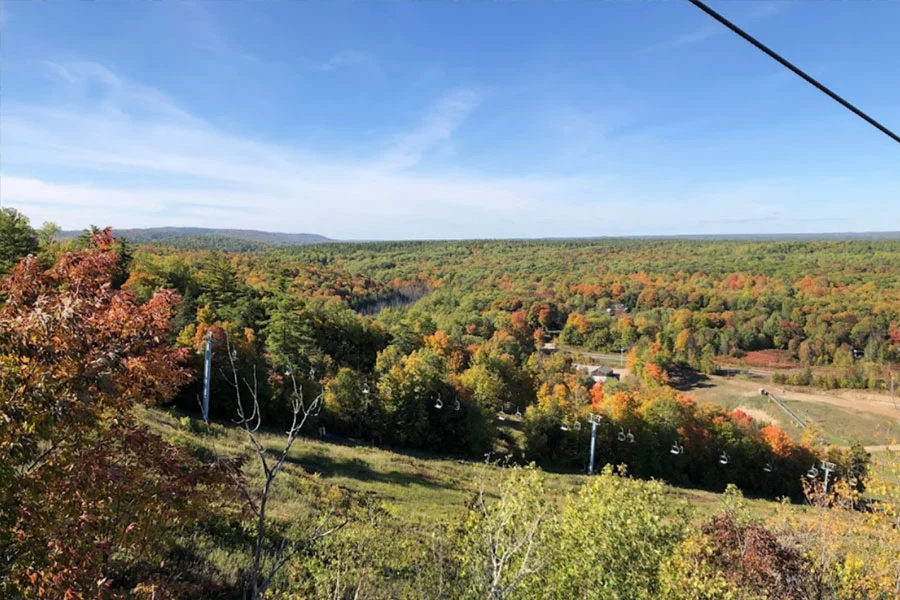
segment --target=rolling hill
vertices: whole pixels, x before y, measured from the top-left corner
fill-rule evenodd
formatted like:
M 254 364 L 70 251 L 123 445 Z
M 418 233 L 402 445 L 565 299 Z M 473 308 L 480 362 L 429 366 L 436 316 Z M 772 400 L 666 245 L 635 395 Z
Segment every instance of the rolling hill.
M 309 233 L 291 233 L 269 232 L 253 230 L 204 228 L 196 227 L 160 227 L 156 228 L 114 229 L 115 235 L 123 237 L 134 243 L 178 243 L 190 242 L 193 246 L 202 245 L 227 246 L 229 240 L 247 242 L 250 247 L 263 246 L 286 246 L 322 243 L 336 241 L 321 235 Z M 73 239 L 82 233 L 78 229 L 60 232 L 60 239 Z

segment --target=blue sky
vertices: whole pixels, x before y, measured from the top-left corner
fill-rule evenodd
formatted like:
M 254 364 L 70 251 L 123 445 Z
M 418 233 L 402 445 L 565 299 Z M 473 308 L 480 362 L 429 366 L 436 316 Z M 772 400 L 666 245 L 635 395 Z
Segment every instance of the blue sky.
M 3 2 L 0 17 L 0 200 L 25 212 L 36 224 L 51 219 L 66 228 L 181 225 L 314 232 L 341 239 L 383 239 L 900 230 L 900 147 L 683 1 L 454 2 L 180 1 L 152 2 Z M 713 6 L 896 131 L 900 128 L 900 2 L 745 1 L 715 2 Z

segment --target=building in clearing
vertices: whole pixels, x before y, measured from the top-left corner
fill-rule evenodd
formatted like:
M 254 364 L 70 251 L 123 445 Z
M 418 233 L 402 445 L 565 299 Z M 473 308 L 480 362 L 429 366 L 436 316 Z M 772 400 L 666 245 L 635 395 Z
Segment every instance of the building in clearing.
M 584 372 L 596 382 L 604 382 L 610 379 L 620 379 L 620 374 L 615 372 L 613 368 L 603 365 L 589 365 L 574 363 L 573 366 L 578 370 Z
M 605 366 L 599 366 L 588 369 L 588 375 L 596 382 L 604 382 L 610 379 L 619 379 L 619 374 L 615 373 L 611 367 Z

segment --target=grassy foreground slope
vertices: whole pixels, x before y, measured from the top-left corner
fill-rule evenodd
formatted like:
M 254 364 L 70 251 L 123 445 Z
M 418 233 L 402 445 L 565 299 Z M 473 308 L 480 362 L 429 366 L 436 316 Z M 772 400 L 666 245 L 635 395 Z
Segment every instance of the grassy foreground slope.
M 296 508 L 291 505 L 299 499 L 292 493 L 292 480 L 307 479 L 311 476 L 357 494 L 371 497 L 390 514 L 412 524 L 449 523 L 462 516 L 476 488 L 479 471 L 486 468 L 488 489 L 503 467 L 440 457 L 424 453 L 402 452 L 361 444 L 325 442 L 309 438 L 300 438 L 291 450 L 283 481 L 275 497 L 275 513 L 289 519 Z M 156 409 L 140 409 L 140 419 L 173 444 L 188 446 L 195 452 L 231 456 L 249 452 L 242 430 L 212 424 L 210 433 L 204 433 L 205 425 L 192 421 L 188 427 L 180 413 Z M 698 509 L 698 518 L 706 517 L 722 507 L 722 494 L 667 486 L 667 492 L 674 498 L 685 500 Z M 545 472 L 547 491 L 558 500 L 577 491 L 588 478 L 582 474 Z M 750 499 L 748 503 L 754 514 L 763 518 L 774 515 L 782 505 L 773 501 Z M 260 438 L 273 452 L 279 449 L 283 438 L 276 433 L 265 433 Z M 802 514 L 806 507 L 794 505 L 790 509 Z M 249 464 L 251 473 L 256 477 L 255 464 Z
M 417 597 L 419 586 L 434 585 L 424 580 L 432 576 L 440 547 L 470 523 L 471 510 L 480 485 L 490 503 L 501 501 L 509 470 L 498 466 L 438 457 L 422 453 L 401 452 L 349 442 L 339 444 L 301 437 L 293 447 L 284 470 L 274 487 L 270 505 L 273 517 L 288 529 L 322 517 L 319 499 L 337 488 L 355 503 L 348 526 L 282 575 L 278 587 L 294 594 L 285 597 L 321 597 L 338 580 L 361 586 L 362 597 Z M 745 499 L 739 511 L 754 522 L 767 524 L 775 531 L 804 531 L 802 539 L 818 552 L 825 551 L 858 556 L 876 542 L 853 527 L 856 522 L 864 523 L 865 515 L 756 499 Z M 172 443 L 186 447 L 199 456 L 248 457 L 244 472 L 252 484 L 263 479 L 241 430 L 221 424 L 206 426 L 177 412 L 157 409 L 139 409 L 139 420 Z M 249 557 L 247 544 L 235 543 L 234 534 L 210 531 L 198 548 L 217 569 L 216 577 L 226 588 L 237 589 Z M 733 495 L 664 486 L 660 505 L 683 506 L 697 531 L 707 526 L 711 518 L 735 507 Z M 582 474 L 538 472 L 552 513 L 562 514 L 590 479 Z M 263 445 L 275 452 L 281 449 L 282 437 L 274 432 L 259 435 Z M 627 495 L 618 510 L 627 509 L 629 502 Z

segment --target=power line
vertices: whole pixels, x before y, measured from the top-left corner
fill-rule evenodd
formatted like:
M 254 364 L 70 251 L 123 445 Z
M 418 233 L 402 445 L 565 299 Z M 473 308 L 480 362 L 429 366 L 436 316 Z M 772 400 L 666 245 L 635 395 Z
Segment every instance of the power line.
M 700 0 L 687 0 L 691 3 L 751 44 L 825 94 L 886 135 L 894 141 L 900 144 L 900 137 L 883 125 L 843 98 L 793 64 L 743 30 Z

